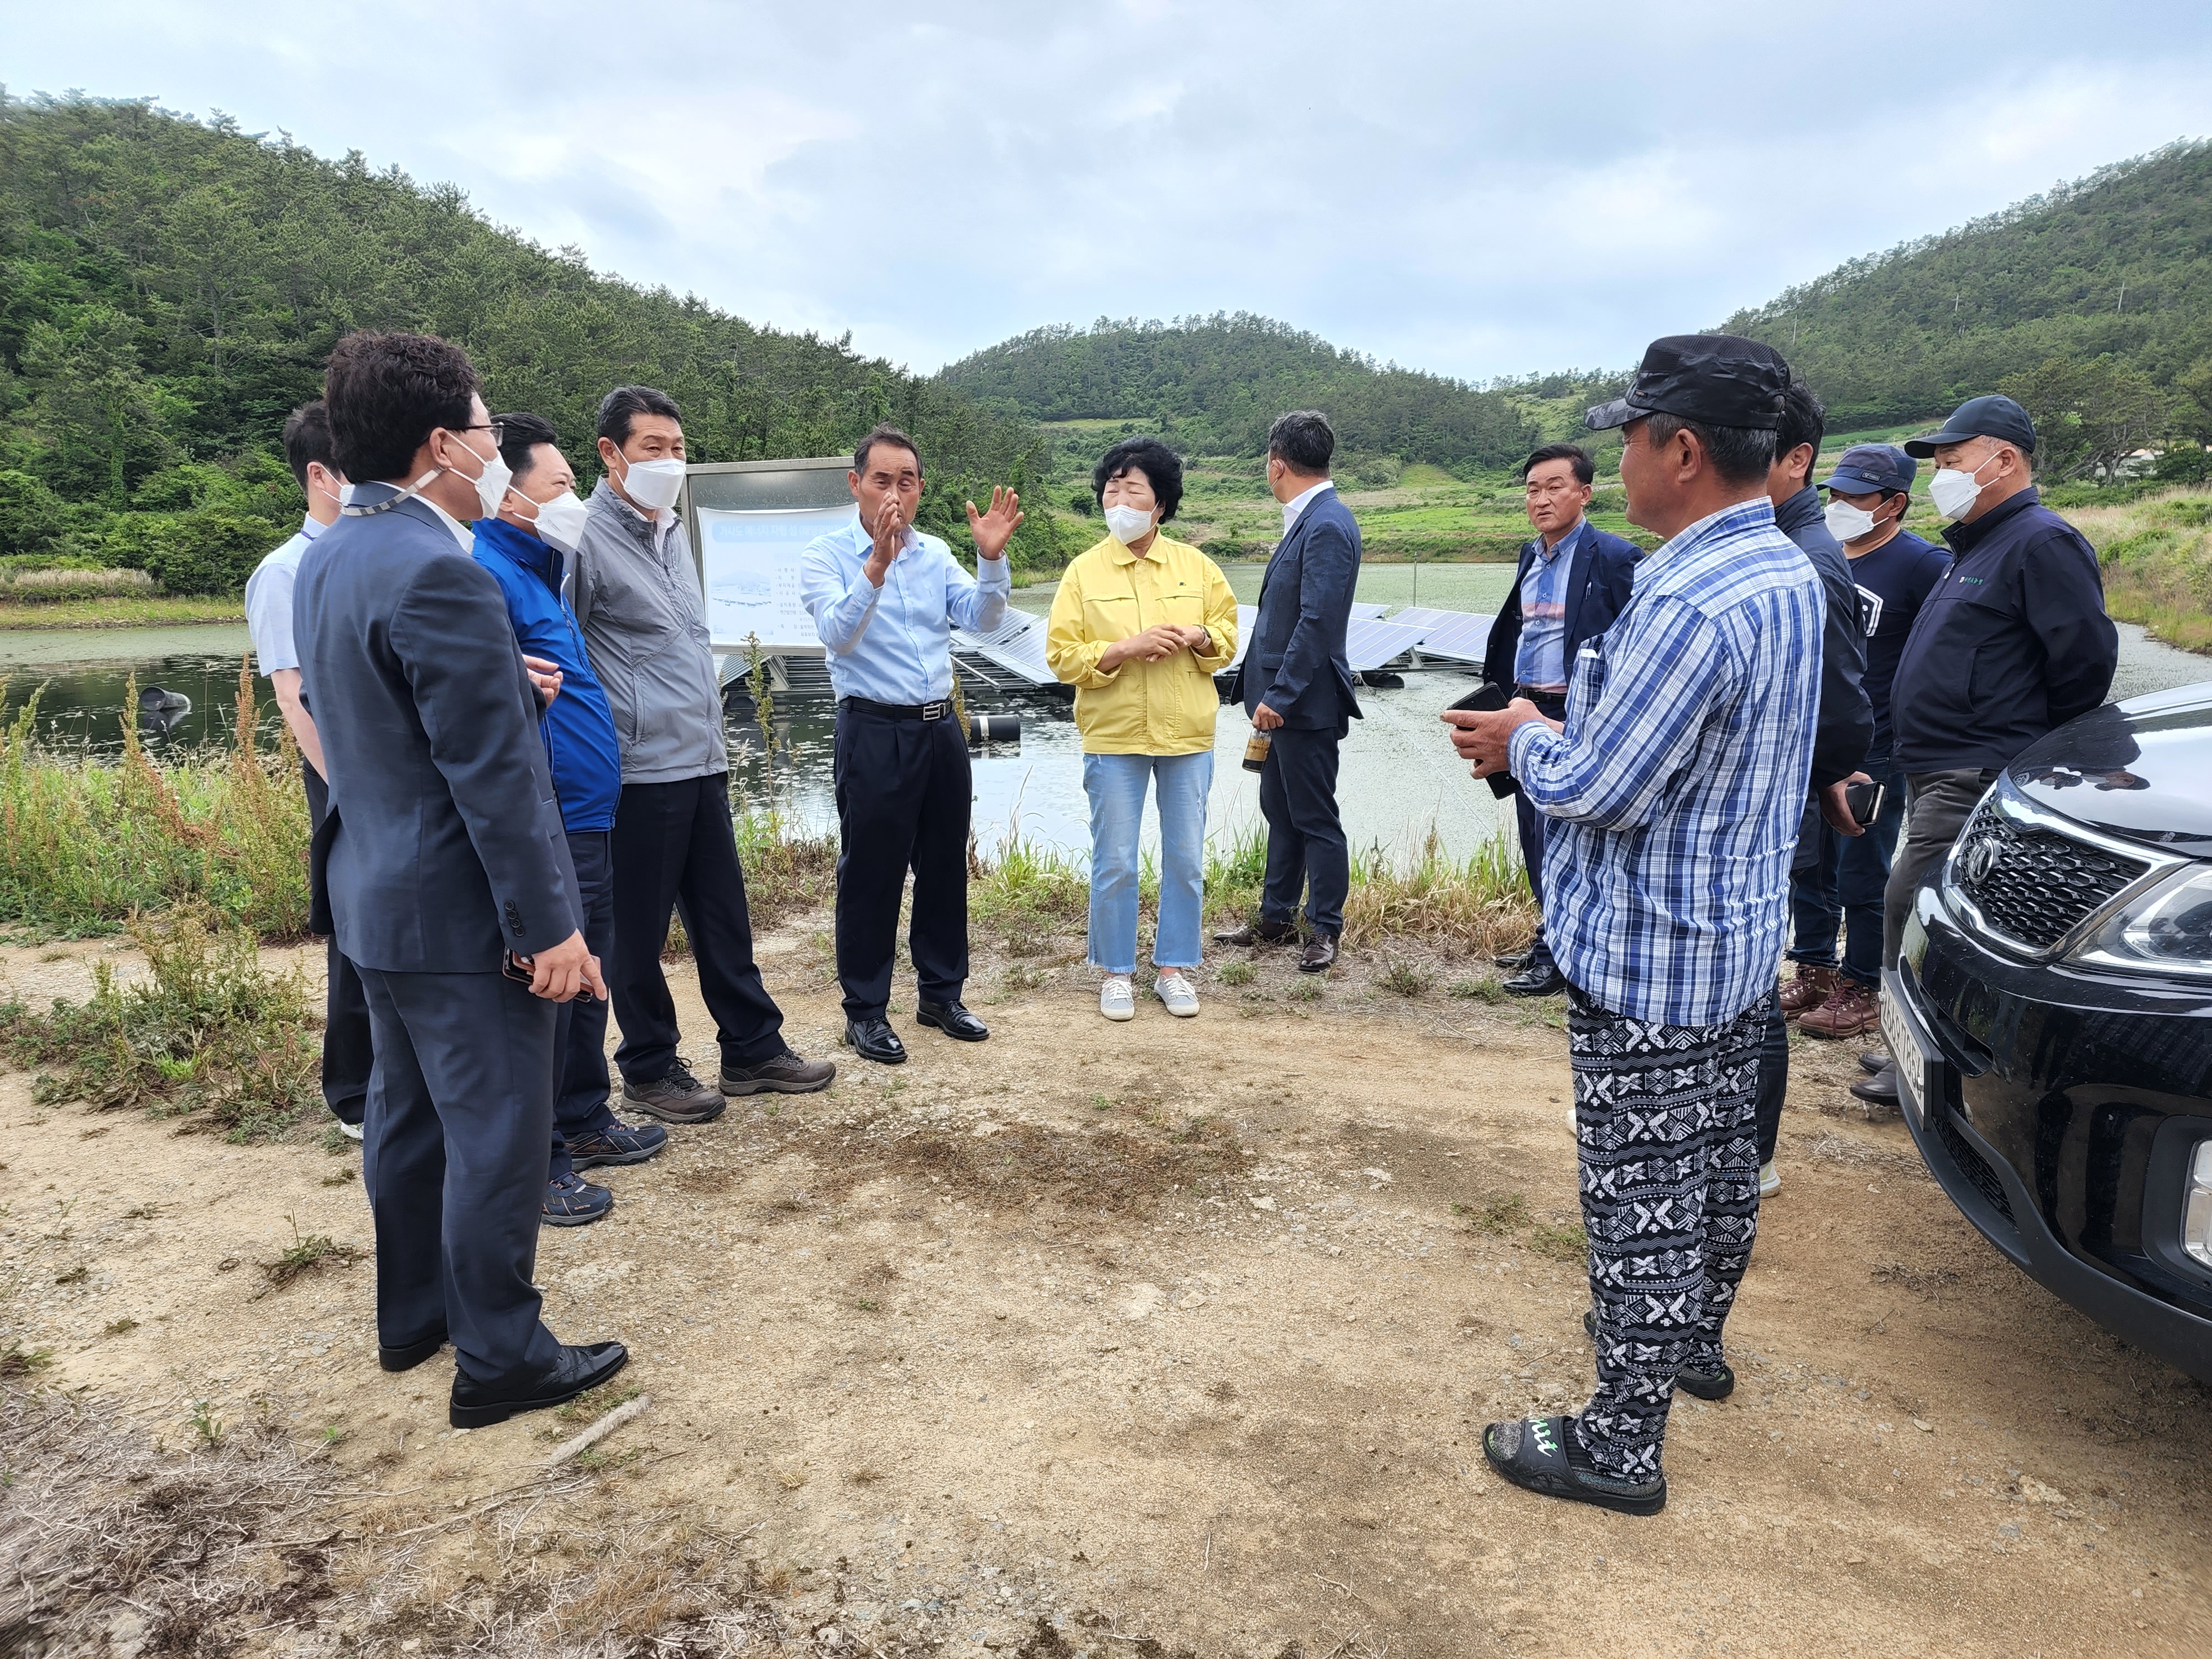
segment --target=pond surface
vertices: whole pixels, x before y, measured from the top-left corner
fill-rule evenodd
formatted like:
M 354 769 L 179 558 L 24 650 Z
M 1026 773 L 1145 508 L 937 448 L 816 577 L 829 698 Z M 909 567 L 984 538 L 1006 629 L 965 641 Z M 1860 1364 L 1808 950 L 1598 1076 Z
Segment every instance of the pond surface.
M 234 739 L 239 665 L 251 647 L 242 625 L 148 629 L 0 631 L 0 709 L 11 720 L 33 694 L 39 694 L 38 732 L 49 744 L 111 755 L 120 746 L 127 678 L 188 697 L 190 711 L 140 714 L 139 731 L 151 752 L 173 752 Z M 1445 738 L 1436 713 L 1468 689 L 1468 678 L 1452 671 L 1407 675 L 1404 687 L 1363 689 L 1364 720 L 1356 723 L 1342 752 L 1339 796 L 1353 845 L 1410 854 L 1434 829 L 1449 853 L 1463 857 L 1497 830 L 1502 817 L 1487 788 L 1469 779 Z M 1013 828 L 1036 842 L 1081 855 L 1089 844 L 1079 744 L 1070 706 L 1051 692 L 967 687 L 973 709 L 1018 714 L 1023 726 L 1018 747 L 981 751 L 975 763 L 975 830 L 985 848 L 996 848 Z M 830 776 L 835 711 L 826 693 L 797 690 L 774 698 L 774 753 L 763 744 L 749 697 L 732 697 L 726 723 L 733 782 L 743 801 L 775 804 L 804 825 L 827 830 L 836 823 Z M 1510 565 L 1391 564 L 1364 567 L 1357 595 L 1364 602 L 1495 612 L 1512 580 Z M 1261 828 L 1256 779 L 1239 764 L 1249 728 L 1238 710 L 1224 709 L 1217 725 L 1215 776 L 1209 806 L 1209 834 L 1220 840 Z M 2148 641 L 2141 629 L 2124 624 L 2115 698 L 2212 679 L 2212 659 Z M 1241 601 L 1256 600 L 1261 572 L 1256 564 L 1224 567 Z M 268 681 L 255 678 L 261 732 L 273 740 L 278 723 Z M 1018 590 L 1014 605 L 1038 615 L 1050 608 L 1052 584 Z

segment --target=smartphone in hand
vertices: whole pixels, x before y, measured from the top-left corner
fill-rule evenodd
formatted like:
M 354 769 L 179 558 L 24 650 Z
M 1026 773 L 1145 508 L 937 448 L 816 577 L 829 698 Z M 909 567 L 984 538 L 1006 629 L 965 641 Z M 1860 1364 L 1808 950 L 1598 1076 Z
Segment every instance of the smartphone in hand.
M 1498 712 L 1505 708 L 1512 700 L 1510 691 L 1494 683 L 1486 681 L 1474 690 L 1448 706 L 1448 711 Z M 1495 798 L 1502 799 L 1517 793 L 1518 786 L 1509 773 L 1501 771 L 1491 775 L 1485 780 Z

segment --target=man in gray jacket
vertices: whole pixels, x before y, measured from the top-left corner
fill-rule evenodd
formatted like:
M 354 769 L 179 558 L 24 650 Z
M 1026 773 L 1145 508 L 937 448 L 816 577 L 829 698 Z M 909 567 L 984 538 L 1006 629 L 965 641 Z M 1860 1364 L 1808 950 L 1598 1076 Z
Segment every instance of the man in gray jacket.
M 781 1016 L 755 965 L 747 903 L 731 817 L 721 703 L 699 585 L 676 504 L 684 476 L 684 443 L 678 404 L 657 390 L 628 386 L 608 393 L 598 413 L 598 449 L 606 472 L 592 495 L 576 560 L 574 602 L 593 671 L 609 696 L 622 752 L 622 787 L 611 841 L 615 947 L 605 975 L 623 1040 L 616 1053 L 627 1104 L 669 1122 L 705 1122 L 721 1113 L 726 1096 L 814 1091 L 828 1086 L 835 1066 L 796 1056 L 781 1037 Z M 706 1006 L 718 1024 L 720 1087 L 698 1081 L 678 1054 L 678 1024 L 660 963 L 672 908 L 682 915 Z

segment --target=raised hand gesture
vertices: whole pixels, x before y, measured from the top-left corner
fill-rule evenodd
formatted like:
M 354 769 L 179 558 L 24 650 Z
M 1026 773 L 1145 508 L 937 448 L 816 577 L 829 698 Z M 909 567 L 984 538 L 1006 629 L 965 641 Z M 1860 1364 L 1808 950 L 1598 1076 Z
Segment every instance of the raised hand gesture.
M 1019 509 L 1019 496 L 1012 489 L 994 486 L 989 512 L 980 514 L 972 500 L 964 505 L 978 554 L 986 560 L 1002 558 L 1006 546 L 1025 516 Z
M 868 528 L 874 545 L 864 568 L 866 577 L 875 586 L 881 587 L 890 566 L 903 549 L 909 527 L 896 496 L 886 498 L 876 522 Z

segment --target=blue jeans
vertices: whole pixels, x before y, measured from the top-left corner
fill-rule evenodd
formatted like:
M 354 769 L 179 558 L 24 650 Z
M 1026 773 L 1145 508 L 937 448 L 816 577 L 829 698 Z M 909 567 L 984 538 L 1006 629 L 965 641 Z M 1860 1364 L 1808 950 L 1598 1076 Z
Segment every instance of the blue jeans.
M 1085 754 L 1084 781 L 1091 810 L 1091 847 L 1089 961 L 1109 974 L 1130 975 L 1135 968 L 1139 908 L 1139 836 L 1147 781 L 1157 779 L 1156 799 L 1162 843 L 1159 909 L 1153 960 L 1159 968 L 1195 967 L 1200 964 L 1205 818 L 1214 756 L 1210 750 L 1188 755 Z
M 1887 789 L 1881 812 L 1860 837 L 1843 837 L 1822 823 L 1819 860 L 1804 876 L 1793 877 L 1791 889 L 1793 933 L 1790 960 L 1817 966 L 1836 966 L 1839 931 L 1846 933 L 1841 969 L 1845 975 L 1863 987 L 1874 988 L 1880 981 L 1886 888 L 1905 806 L 1903 782 L 1886 755 L 1870 755 L 1862 769 Z

